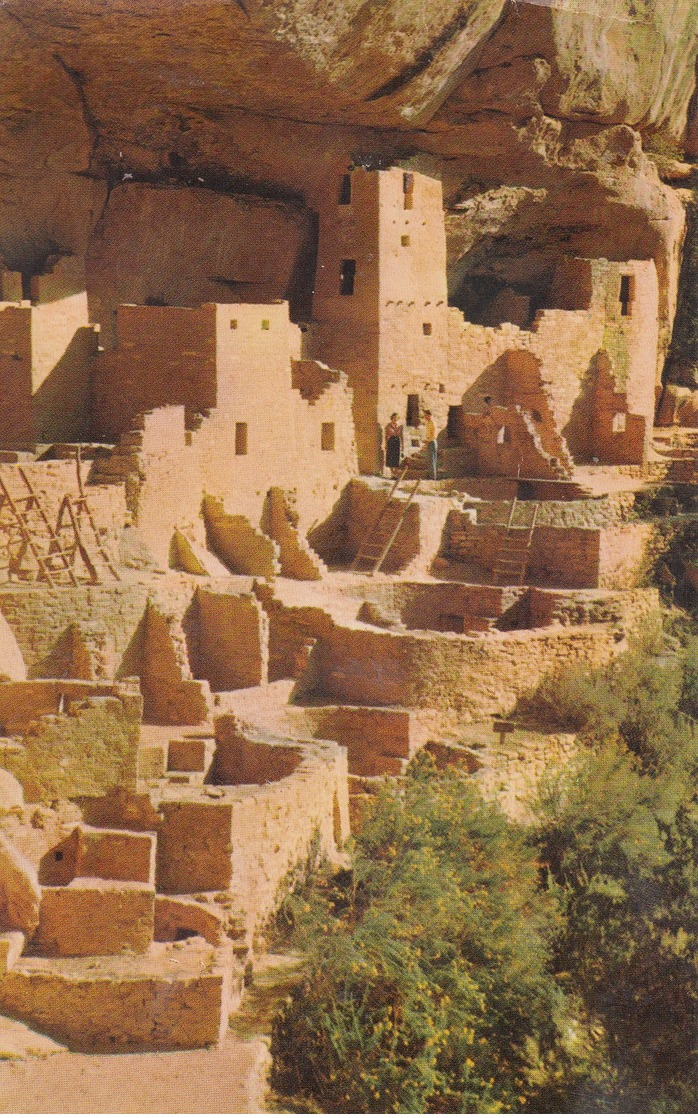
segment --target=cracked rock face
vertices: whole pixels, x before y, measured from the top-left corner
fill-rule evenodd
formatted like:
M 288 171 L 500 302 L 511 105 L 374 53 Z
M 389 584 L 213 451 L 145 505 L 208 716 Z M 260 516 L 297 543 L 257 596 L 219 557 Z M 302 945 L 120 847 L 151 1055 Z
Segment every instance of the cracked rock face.
M 52 251 L 88 252 L 91 304 L 104 315 L 119 298 L 232 299 L 285 298 L 298 282 L 305 292 L 312 253 L 312 212 L 348 160 L 399 162 L 443 177 L 447 204 L 452 297 L 467 311 L 477 311 L 478 289 L 511 285 L 536 299 L 562 254 L 655 258 L 661 279 L 663 344 L 667 344 L 674 312 L 684 213 L 678 193 L 661 181 L 648 149 L 695 149 L 695 0 L 449 0 L 155 0 L 8 0 L 0 8 L 0 254 L 10 267 L 35 271 Z M 209 238 L 201 266 L 181 275 L 169 295 L 152 271 L 174 269 L 188 211 L 192 222 L 183 239 L 195 245 L 202 220 L 235 231 L 224 251 Z M 251 274 L 250 254 L 258 246 L 260 276 Z M 274 243 L 288 242 L 284 260 L 274 260 Z M 146 264 L 145 227 L 148 243 L 159 247 Z M 267 200 L 256 210 L 249 197 Z M 236 290 L 219 280 L 240 280 Z

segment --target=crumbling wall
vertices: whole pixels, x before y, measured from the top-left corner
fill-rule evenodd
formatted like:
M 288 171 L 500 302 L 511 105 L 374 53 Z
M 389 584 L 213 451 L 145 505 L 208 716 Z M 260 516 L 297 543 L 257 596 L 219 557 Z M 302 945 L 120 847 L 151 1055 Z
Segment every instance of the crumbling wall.
M 27 726 L 21 739 L 22 751 L 7 753 L 6 766 L 21 783 L 29 800 L 42 801 L 86 795 L 99 796 L 118 786 L 135 791 L 142 702 L 137 686 L 123 684 L 116 687 L 113 695 L 68 699 L 64 701 L 63 712 L 41 716 Z M 34 685 L 4 685 L 17 687 Z
M 208 681 L 215 692 L 259 685 L 267 680 L 269 655 L 269 626 L 267 618 L 256 598 L 250 594 L 241 595 L 198 589 L 196 593 L 195 606 L 197 613 L 198 642 L 194 668 L 197 676 Z
M 490 634 L 482 637 L 413 633 L 399 634 L 364 628 L 337 625 L 313 650 L 321 698 L 352 704 L 397 705 L 421 711 L 422 716 L 448 714 L 475 719 L 510 710 L 521 696 L 534 689 L 545 675 L 567 664 L 604 665 L 623 648 L 624 630 L 613 626 L 594 625 Z
M 101 352 L 95 361 L 93 397 L 95 432 L 106 441 L 115 441 L 130 428 L 134 416 L 152 409 L 176 405 L 184 406 L 190 415 L 215 407 L 217 397 L 216 376 L 215 305 L 207 304 L 197 308 L 123 305 L 117 312 L 117 347 Z
M 113 679 L 119 675 L 137 675 L 137 657 L 133 655 L 140 638 L 138 627 L 145 610 L 148 594 L 146 587 L 133 584 L 120 583 L 113 586 L 62 587 L 58 590 L 39 585 L 0 588 L 0 609 L 14 635 L 27 667 L 27 675 L 33 679 L 67 677 L 71 675 L 74 662 L 72 628 L 77 627 L 90 651 L 92 678 Z
M 233 573 L 272 577 L 279 572 L 279 546 L 264 533 L 252 525 L 246 516 L 226 512 L 222 500 L 204 496 L 203 511 L 208 545 Z
M 208 688 L 204 681 L 192 678 L 188 655 L 186 638 L 179 617 L 174 613 L 165 614 L 160 606 L 150 601 L 146 610 L 140 674 L 140 681 L 144 702 L 143 718 L 146 722 L 167 725 L 195 725 L 206 720 L 208 713 Z

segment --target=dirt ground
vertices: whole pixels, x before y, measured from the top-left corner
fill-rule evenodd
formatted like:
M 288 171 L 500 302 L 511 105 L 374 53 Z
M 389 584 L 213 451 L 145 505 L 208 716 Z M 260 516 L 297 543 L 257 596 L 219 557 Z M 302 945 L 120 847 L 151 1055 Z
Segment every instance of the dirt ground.
M 165 1053 L 110 1055 L 87 1055 L 65 1052 L 49 1056 L 7 1060 L 0 1064 L 0 1112 L 12 1113 L 259 1113 L 263 1105 L 260 1083 L 264 1078 L 267 1048 L 260 1040 L 245 1040 L 229 1035 L 220 1049 Z

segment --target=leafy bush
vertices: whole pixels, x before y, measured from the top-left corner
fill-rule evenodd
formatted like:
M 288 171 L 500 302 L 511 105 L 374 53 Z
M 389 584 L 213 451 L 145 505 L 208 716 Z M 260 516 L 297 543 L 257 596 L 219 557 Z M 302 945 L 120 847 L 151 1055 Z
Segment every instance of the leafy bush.
M 693 791 L 697 772 L 695 745 L 689 741 L 671 769 L 656 777 L 641 771 L 634 756 L 619 742 L 609 742 L 597 755 L 588 755 L 566 776 L 550 783 L 543 797 L 535 839 L 549 875 L 549 887 L 562 912 L 554 951 L 558 975 L 569 991 L 581 997 L 587 1010 L 603 1023 L 614 1073 L 589 1109 L 659 1111 L 694 1110 L 698 1104 L 696 1025 L 698 1018 L 698 861 L 698 808 Z
M 581 1057 L 570 1040 L 568 1005 L 547 967 L 548 943 L 556 921 L 551 899 L 538 892 L 536 863 L 520 829 L 508 823 L 498 810 L 484 802 L 467 778 L 453 772 L 438 773 L 428 759 L 419 759 L 402 794 L 394 787 L 383 790 L 357 842 L 354 872 L 343 881 L 292 897 L 283 914 L 294 928 L 294 943 L 307 953 L 307 980 L 276 1019 L 273 1035 L 274 1087 L 303 1106 L 338 1112 L 490 1112 L 526 1109 L 574 1074 Z
M 546 723 L 576 731 L 587 745 L 594 747 L 616 736 L 633 752 L 647 770 L 653 771 L 671 764 L 678 750 L 682 748 L 688 730 L 682 712 L 690 714 L 698 708 L 698 638 L 693 638 L 683 652 L 673 641 L 664 648 L 638 645 L 605 667 L 596 669 L 571 667 L 547 679 L 535 693 L 520 703 L 519 713 Z

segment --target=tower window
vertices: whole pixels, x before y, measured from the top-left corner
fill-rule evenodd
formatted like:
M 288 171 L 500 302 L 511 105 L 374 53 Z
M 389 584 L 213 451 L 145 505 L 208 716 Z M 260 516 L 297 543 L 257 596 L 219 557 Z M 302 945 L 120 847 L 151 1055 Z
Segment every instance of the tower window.
M 231 319 L 230 322 L 230 329 L 233 330 L 237 329 L 238 325 L 238 320 L 236 319 Z
M 338 199 L 339 205 L 348 205 L 351 203 L 352 191 L 352 182 L 350 174 L 344 174 L 341 178 L 340 182 L 339 197 Z
M 413 204 L 414 180 L 414 175 L 411 173 L 403 173 L 403 184 L 404 206 L 405 209 L 413 209 Z
M 418 394 L 409 394 L 407 398 L 407 403 L 406 426 L 415 428 L 419 426 L 420 412 L 420 398 Z
M 356 261 L 352 259 L 346 259 L 341 262 L 340 277 L 340 295 L 350 296 L 354 294 L 356 267 Z
M 499 429 L 497 436 L 497 445 L 507 445 L 511 444 L 511 432 L 509 428 L 504 426 Z
M 625 413 L 615 413 L 612 419 L 612 431 L 614 434 L 626 432 L 627 421 L 627 417 Z
M 261 323 L 261 329 L 264 331 L 269 331 L 270 329 L 270 320 L 268 319 L 263 319 Z
M 237 457 L 248 454 L 248 424 L 245 422 L 237 422 L 235 425 L 235 453 Z
M 424 336 L 430 336 L 432 333 L 432 324 L 429 322 L 424 322 L 422 326 Z
M 634 277 L 626 274 L 621 276 L 619 300 L 621 305 L 621 316 L 630 316 L 632 304 L 634 296 Z
M 334 422 L 323 422 L 321 426 L 321 449 L 324 451 L 335 451 L 335 426 Z
M 459 433 L 459 425 L 462 409 L 460 405 L 449 406 L 447 417 L 447 424 L 446 433 L 448 438 L 457 438 Z
M 407 234 L 403 234 L 401 237 L 401 246 L 406 247 L 410 245 L 410 236 Z

